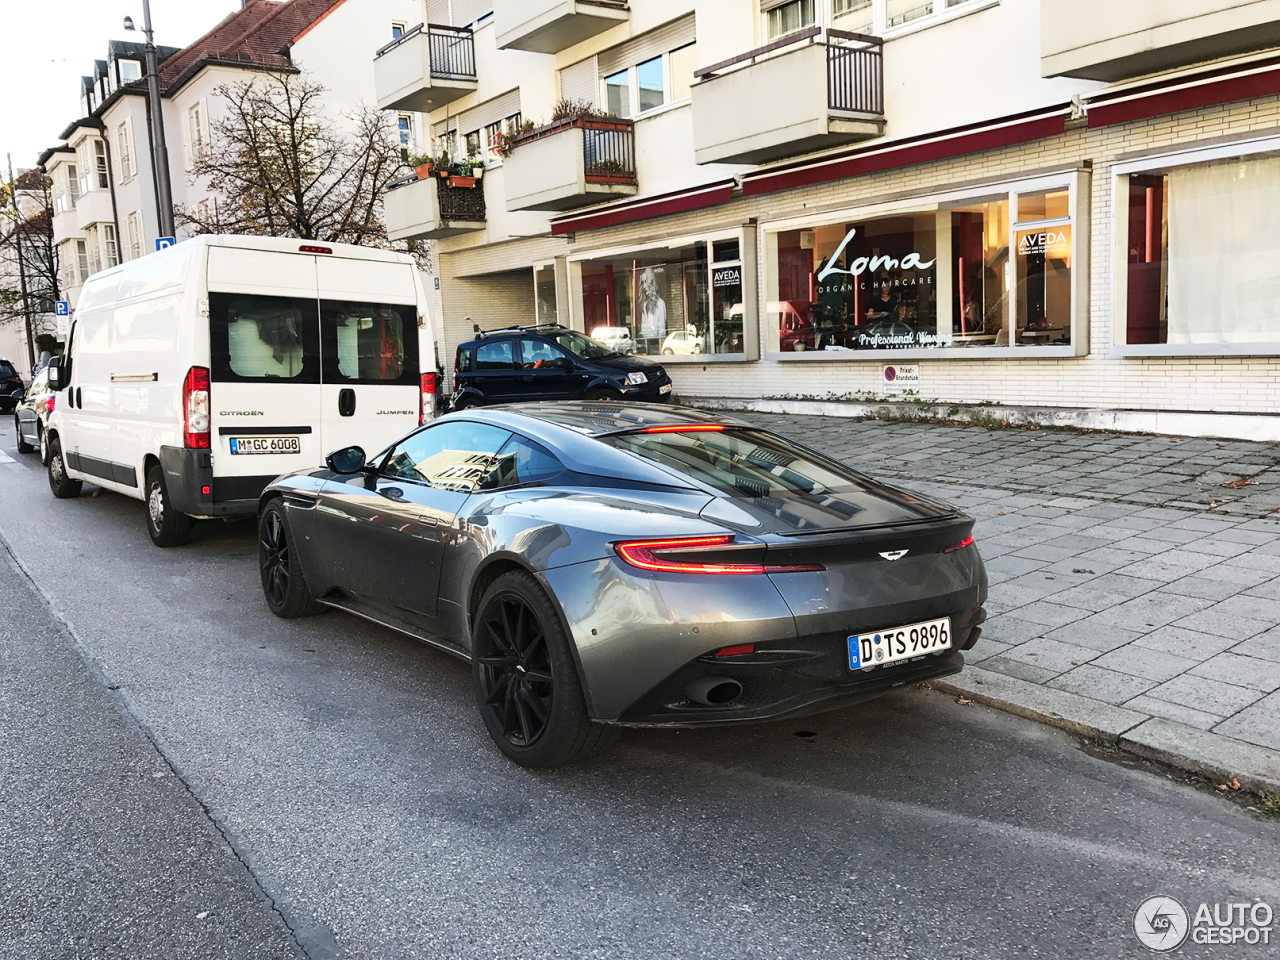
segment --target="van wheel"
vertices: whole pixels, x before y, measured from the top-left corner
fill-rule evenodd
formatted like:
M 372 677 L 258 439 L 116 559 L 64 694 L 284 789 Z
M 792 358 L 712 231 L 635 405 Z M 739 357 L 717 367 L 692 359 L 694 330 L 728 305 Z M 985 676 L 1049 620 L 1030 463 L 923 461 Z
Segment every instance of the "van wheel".
M 271 612 L 279 617 L 288 619 L 313 615 L 321 611 L 321 605 L 315 601 L 300 567 L 294 547 L 287 514 L 279 498 L 270 503 L 263 512 L 259 522 L 259 550 L 260 572 L 264 597 Z
M 16 446 L 17 452 L 24 454 L 32 452 L 35 448 L 30 444 L 26 442 L 21 433 L 21 425 L 17 414 L 14 414 L 14 421 L 16 436 Z
M 82 489 L 82 481 L 70 479 L 67 474 L 59 439 L 55 437 L 49 444 L 48 475 L 49 484 L 54 497 L 61 499 L 77 498 L 80 494 Z
M 185 545 L 189 541 L 194 520 L 173 508 L 167 490 L 162 469 L 159 465 L 153 465 L 147 473 L 146 488 L 147 526 L 149 534 L 154 544 L 163 548 Z

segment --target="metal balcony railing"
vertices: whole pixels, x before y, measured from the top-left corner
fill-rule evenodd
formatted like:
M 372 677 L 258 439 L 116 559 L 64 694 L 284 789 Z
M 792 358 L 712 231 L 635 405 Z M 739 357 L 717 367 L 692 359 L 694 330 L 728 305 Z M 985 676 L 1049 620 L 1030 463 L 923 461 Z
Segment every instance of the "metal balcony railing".
M 882 116 L 884 111 L 883 41 L 876 37 L 831 29 L 826 31 L 828 108 L 834 111 Z M 705 81 L 734 69 L 741 69 L 772 53 L 803 43 L 823 44 L 821 28 L 812 27 L 756 49 L 695 71 L 696 80 Z
M 583 132 L 584 176 L 588 183 L 617 184 L 637 184 L 634 126 L 632 120 L 578 116 L 555 121 L 521 135 L 515 141 L 515 146 L 575 128 L 581 128 Z
M 445 180 L 436 178 L 438 200 L 441 220 L 445 222 L 484 222 L 486 218 L 486 210 L 484 190 L 481 184 L 470 187 L 451 187 Z
M 471 28 L 434 24 L 418 24 L 405 32 L 398 38 L 378 49 L 375 54 L 375 59 L 425 32 L 427 36 L 431 77 L 438 79 L 472 81 L 476 80 L 476 68 L 474 38 Z

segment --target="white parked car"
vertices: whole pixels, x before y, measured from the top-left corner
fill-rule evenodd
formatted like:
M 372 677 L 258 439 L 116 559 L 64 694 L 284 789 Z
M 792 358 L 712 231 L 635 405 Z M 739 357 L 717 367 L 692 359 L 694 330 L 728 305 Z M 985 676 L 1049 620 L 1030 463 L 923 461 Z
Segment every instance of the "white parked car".
M 635 350 L 635 343 L 627 327 L 597 327 L 591 332 L 591 337 L 618 353 L 625 355 L 632 355 Z
M 662 344 L 660 352 L 664 355 L 687 355 L 704 353 L 704 341 L 702 337 L 694 333 L 683 330 L 676 330 L 667 335 Z
M 64 357 L 50 361 L 49 380 L 58 397 L 46 427 L 49 481 L 55 497 L 77 497 L 83 480 L 146 501 L 148 531 L 157 546 L 174 546 L 187 541 L 193 519 L 255 514 L 262 489 L 281 474 L 314 468 L 332 451 L 355 445 L 377 452 L 434 413 L 436 356 L 426 296 L 411 257 L 370 248 L 277 238 L 201 236 L 97 274 L 85 281 Z

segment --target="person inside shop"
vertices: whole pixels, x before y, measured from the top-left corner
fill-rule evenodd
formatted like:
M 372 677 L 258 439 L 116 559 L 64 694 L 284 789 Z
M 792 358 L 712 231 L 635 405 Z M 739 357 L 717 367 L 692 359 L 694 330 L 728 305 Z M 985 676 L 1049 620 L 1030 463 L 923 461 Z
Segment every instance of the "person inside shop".
M 873 323 L 894 318 L 898 309 L 898 299 L 892 294 L 890 280 L 881 281 L 879 293 L 872 299 L 866 314 L 867 323 Z

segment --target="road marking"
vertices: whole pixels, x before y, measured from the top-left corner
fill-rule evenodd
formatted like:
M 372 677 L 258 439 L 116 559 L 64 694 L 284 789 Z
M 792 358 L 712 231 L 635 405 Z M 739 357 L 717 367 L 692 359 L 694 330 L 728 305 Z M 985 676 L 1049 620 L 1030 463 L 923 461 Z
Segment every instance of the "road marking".
M 0 464 L 11 463 L 17 462 L 11 457 L 2 451 L 0 451 Z

